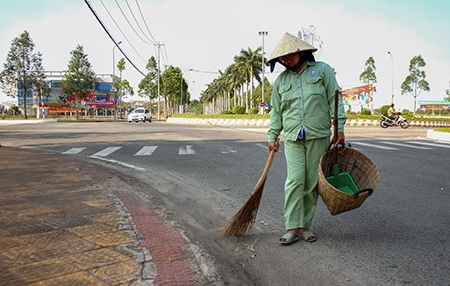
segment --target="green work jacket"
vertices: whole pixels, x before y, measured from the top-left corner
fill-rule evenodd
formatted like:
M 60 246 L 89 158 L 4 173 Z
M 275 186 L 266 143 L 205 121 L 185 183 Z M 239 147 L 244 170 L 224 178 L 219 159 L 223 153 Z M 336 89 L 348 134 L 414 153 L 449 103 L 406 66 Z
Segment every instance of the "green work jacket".
M 271 98 L 271 110 L 270 125 L 268 133 L 268 142 L 275 142 L 280 133 L 284 130 L 284 140 L 297 140 L 300 131 L 303 126 L 305 133 L 305 139 L 308 140 L 331 136 L 332 119 L 334 115 L 334 91 L 339 90 L 338 119 L 338 131 L 343 132 L 347 117 L 346 117 L 341 93 L 334 72 L 328 64 L 321 62 L 307 62 L 299 74 L 287 69 L 278 76 L 274 83 Z

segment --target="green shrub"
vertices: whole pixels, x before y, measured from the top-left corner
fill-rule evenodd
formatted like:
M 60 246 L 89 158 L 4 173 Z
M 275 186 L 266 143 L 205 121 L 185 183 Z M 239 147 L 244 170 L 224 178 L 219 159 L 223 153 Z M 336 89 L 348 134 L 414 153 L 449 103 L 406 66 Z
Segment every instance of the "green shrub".
M 380 110 L 379 108 L 381 114 L 385 116 L 387 116 L 388 111 L 390 107 L 390 105 L 385 105 L 381 107 L 380 106 Z
M 367 109 L 363 109 L 360 114 L 363 115 L 371 115 L 371 110 Z
M 236 114 L 245 114 L 245 107 L 243 106 L 236 106 L 234 107 L 233 108 L 233 113 Z
M 252 108 L 249 110 L 249 114 L 258 114 L 259 112 L 258 108 Z
M 229 110 L 224 110 L 220 113 L 224 115 L 234 114 L 233 111 Z

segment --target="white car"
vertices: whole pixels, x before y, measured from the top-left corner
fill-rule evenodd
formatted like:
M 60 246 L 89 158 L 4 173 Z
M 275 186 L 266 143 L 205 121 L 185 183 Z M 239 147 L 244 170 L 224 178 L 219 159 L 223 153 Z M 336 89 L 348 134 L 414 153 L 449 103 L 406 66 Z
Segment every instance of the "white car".
M 137 108 L 135 109 L 129 113 L 128 118 L 128 122 L 130 123 L 133 121 L 137 122 L 141 121 L 145 123 L 146 121 L 151 122 L 152 122 L 152 116 L 149 110 L 145 108 Z

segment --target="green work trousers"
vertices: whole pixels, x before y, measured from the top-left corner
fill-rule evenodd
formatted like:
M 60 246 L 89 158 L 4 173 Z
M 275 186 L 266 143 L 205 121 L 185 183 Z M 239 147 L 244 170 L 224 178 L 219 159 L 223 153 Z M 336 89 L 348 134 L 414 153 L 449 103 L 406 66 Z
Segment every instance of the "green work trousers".
M 298 228 L 309 228 L 310 226 L 316 209 L 318 196 L 317 188 L 318 180 L 318 172 L 319 162 L 321 157 L 327 149 L 330 141 L 328 137 L 310 140 L 300 139 L 296 141 L 286 140 L 284 143 L 284 149 L 287 165 L 287 176 L 285 184 L 285 195 L 284 212 L 286 230 Z

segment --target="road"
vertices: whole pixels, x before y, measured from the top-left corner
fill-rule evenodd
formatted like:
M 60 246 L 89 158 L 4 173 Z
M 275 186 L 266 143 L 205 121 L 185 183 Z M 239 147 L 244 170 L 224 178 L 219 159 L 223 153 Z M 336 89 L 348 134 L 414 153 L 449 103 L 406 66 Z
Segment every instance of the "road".
M 450 157 L 450 144 L 426 139 L 426 128 L 413 127 L 405 130 L 392 128 L 384 130 L 378 127 L 347 127 L 346 132 L 347 142 L 368 156 L 377 164 L 381 177 L 380 185 L 359 209 L 332 217 L 320 199 L 313 225 L 318 241 L 314 243 L 299 242 L 289 246 L 280 245 L 277 238 L 284 233 L 282 212 L 283 200 L 283 187 L 286 171 L 282 149 L 276 155 L 266 183 L 257 221 L 249 234 L 241 237 L 218 240 L 217 236 L 229 220 L 240 208 L 255 185 L 264 167 L 267 157 L 266 128 L 249 128 L 175 125 L 161 122 L 131 124 L 123 122 L 65 122 L 6 126 L 0 125 L 0 144 L 55 152 L 77 157 L 115 170 L 135 183 L 139 189 L 153 199 L 157 199 L 172 213 L 180 228 L 204 249 L 215 257 L 217 266 L 229 271 L 240 270 L 257 285 L 292 285 L 301 281 L 300 285 L 450 285 L 450 214 L 448 210 L 450 203 L 450 184 L 448 180 Z

